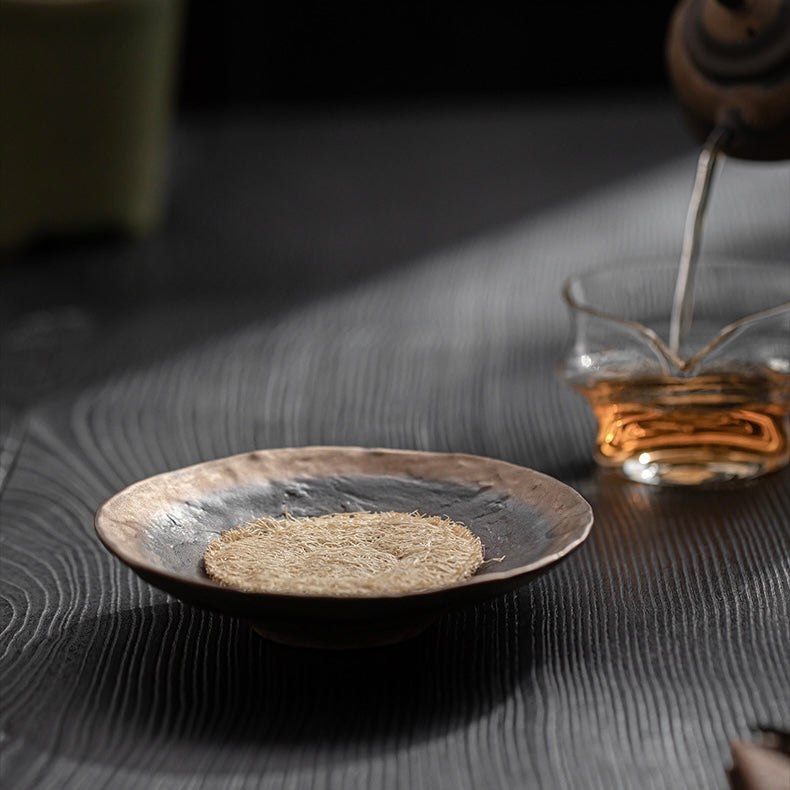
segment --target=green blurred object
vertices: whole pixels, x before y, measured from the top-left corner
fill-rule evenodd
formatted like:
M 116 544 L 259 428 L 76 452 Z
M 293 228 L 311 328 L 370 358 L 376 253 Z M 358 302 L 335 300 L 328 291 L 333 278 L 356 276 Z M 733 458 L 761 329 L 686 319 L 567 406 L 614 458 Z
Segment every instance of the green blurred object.
M 0 0 L 0 247 L 18 247 L 37 237 L 107 230 L 143 235 L 153 230 L 161 219 L 165 194 L 165 160 L 182 12 L 182 0 Z

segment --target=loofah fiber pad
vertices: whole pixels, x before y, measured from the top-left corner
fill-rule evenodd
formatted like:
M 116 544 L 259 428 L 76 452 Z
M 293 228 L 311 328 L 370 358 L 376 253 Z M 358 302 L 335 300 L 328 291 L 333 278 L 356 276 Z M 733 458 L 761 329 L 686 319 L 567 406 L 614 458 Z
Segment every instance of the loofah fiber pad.
M 251 592 L 345 596 L 372 596 L 403 593 L 443 586 L 470 577 L 484 561 L 481 541 L 463 525 L 445 517 L 393 512 L 356 512 L 297 518 L 287 515 L 283 518 L 263 517 L 244 526 L 225 531 L 209 545 L 204 555 L 205 572 L 217 582 Z

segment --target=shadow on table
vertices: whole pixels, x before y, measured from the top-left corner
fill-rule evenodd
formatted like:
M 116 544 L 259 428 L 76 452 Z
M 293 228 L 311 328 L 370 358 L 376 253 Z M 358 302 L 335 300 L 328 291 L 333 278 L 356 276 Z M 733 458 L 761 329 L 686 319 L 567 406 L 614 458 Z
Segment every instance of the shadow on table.
M 13 405 L 27 405 L 66 386 L 77 387 L 124 367 L 152 361 L 248 322 L 304 304 L 492 233 L 498 233 L 534 215 L 690 151 L 693 147 L 665 96 L 642 98 L 626 95 L 521 105 L 378 108 L 184 119 L 174 139 L 171 210 L 161 230 L 150 238 L 132 241 L 109 235 L 44 241 L 27 249 L 0 253 L 0 268 L 7 276 L 0 297 L 0 339 L 8 348 L 2 393 Z
M 352 756 L 382 755 L 451 733 L 489 715 L 510 695 L 520 673 L 519 664 L 533 658 L 519 653 L 514 596 L 509 595 L 479 607 L 446 616 L 421 636 L 387 648 L 335 652 L 294 649 L 263 640 L 243 623 L 172 602 L 88 619 L 62 635 L 47 662 L 52 674 L 31 693 L 30 709 L 41 712 L 10 733 L 23 740 L 27 752 L 47 752 L 81 764 L 107 764 L 127 771 L 188 773 L 261 772 L 303 765 L 316 767 L 340 765 Z M 522 622 L 520 627 L 539 628 L 537 624 Z

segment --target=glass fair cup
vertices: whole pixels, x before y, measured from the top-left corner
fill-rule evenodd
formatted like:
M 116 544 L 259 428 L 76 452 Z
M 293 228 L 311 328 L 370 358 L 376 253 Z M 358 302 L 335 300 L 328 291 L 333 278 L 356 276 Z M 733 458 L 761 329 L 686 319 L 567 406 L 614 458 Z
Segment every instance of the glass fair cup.
M 696 272 L 692 323 L 678 350 L 670 348 L 667 341 L 678 262 L 665 261 L 592 272 L 571 278 L 562 290 L 573 320 L 573 343 L 563 365 L 566 383 L 587 399 L 598 422 L 594 460 L 632 480 L 657 485 L 702 485 L 752 478 L 778 469 L 790 461 L 790 265 L 739 262 L 700 264 Z

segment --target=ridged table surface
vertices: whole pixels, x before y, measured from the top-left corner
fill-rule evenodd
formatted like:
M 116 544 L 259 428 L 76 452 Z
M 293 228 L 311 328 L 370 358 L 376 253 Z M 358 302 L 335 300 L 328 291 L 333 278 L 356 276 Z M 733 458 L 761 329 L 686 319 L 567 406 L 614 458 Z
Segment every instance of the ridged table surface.
M 589 461 L 594 428 L 586 406 L 555 374 L 569 333 L 559 285 L 573 271 L 649 255 L 677 255 L 695 155 L 665 106 L 613 104 L 605 108 L 551 106 L 534 111 L 418 112 L 409 117 L 244 118 L 182 128 L 177 139 L 172 231 L 137 248 L 104 246 L 40 252 L 9 265 L 2 377 L 2 599 L 2 756 L 7 788 L 422 788 L 454 790 L 489 788 L 725 788 L 729 743 L 762 725 L 790 729 L 790 469 L 717 493 L 652 488 L 607 479 Z M 93 530 L 93 512 L 113 492 L 151 474 L 250 449 L 313 444 L 339 444 L 469 452 L 504 459 L 554 475 L 583 493 L 596 513 L 592 536 L 571 558 L 520 591 L 447 616 L 412 641 L 386 648 L 336 653 L 289 648 L 262 640 L 242 622 L 187 606 L 143 582 L 99 545 Z M 790 244 L 790 168 L 728 162 L 716 184 L 704 251 L 787 258 Z M 226 223 L 212 230 L 202 219 L 213 202 Z M 259 141 L 267 142 L 272 159 L 262 162 Z M 464 216 L 483 216 L 463 234 Z M 70 280 L 71 265 L 86 282 Z

